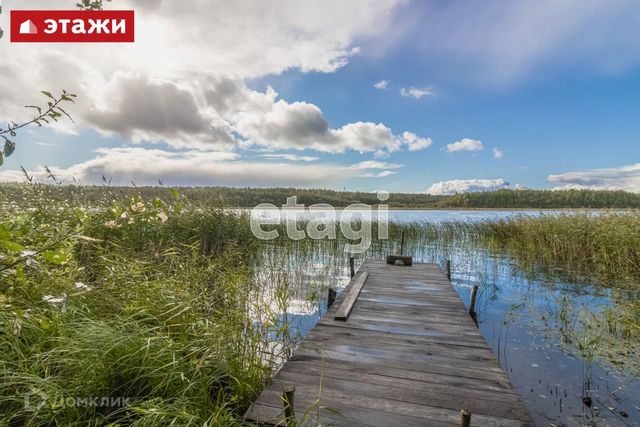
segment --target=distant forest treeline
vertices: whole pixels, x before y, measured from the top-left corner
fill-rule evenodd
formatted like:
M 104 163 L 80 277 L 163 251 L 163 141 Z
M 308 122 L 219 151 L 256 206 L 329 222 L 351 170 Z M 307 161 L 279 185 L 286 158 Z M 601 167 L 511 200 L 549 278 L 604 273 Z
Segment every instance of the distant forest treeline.
M 279 206 L 283 205 L 289 196 L 297 196 L 297 203 L 308 206 L 325 202 L 335 207 L 342 207 L 356 203 L 375 205 L 379 203 L 376 193 L 326 190 L 321 189 L 273 188 L 190 187 L 180 187 L 172 189 L 164 187 L 119 187 L 101 186 L 85 187 L 68 185 L 60 186 L 33 184 L 38 186 L 40 190 L 62 200 L 73 200 L 93 204 L 109 203 L 113 199 L 127 198 L 139 195 L 145 198 L 157 198 L 168 200 L 177 195 L 196 205 L 211 205 L 223 207 L 253 207 L 262 203 L 269 203 Z M 566 208 L 640 208 L 640 194 L 618 191 L 568 190 L 561 191 L 543 190 L 499 190 L 488 192 L 468 193 L 445 196 L 438 196 L 414 193 L 392 193 L 386 202 L 390 208 L 533 208 L 543 209 Z M 26 191 L 30 191 L 28 185 L 0 183 L 0 194 L 5 200 L 19 203 Z

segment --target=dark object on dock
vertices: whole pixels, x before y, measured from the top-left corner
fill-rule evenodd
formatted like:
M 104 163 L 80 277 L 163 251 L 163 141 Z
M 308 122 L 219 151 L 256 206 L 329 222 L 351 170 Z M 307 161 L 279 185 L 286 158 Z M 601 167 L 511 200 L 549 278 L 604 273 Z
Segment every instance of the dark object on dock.
M 403 263 L 401 264 L 405 266 L 409 266 L 413 265 L 412 258 L 411 256 L 397 255 L 388 255 L 386 259 L 387 264 L 395 265 L 399 261 Z
M 355 259 L 352 255 L 349 259 L 350 269 L 350 276 L 352 279 L 355 275 Z
M 287 385 L 283 385 L 283 390 L 282 397 L 284 410 L 284 414 L 287 425 L 295 426 L 296 424 L 295 418 L 294 401 L 295 386 L 289 384 Z
M 451 261 L 449 260 L 447 260 L 445 266 L 446 272 L 446 276 L 448 280 L 451 280 L 452 277 L 451 272 Z
M 337 294 L 336 290 L 332 288 L 329 288 L 327 294 L 327 309 L 331 307 L 335 301 Z
M 299 425 L 366 426 L 380 427 L 397 426 L 460 426 L 462 409 L 473 416 L 472 426 L 530 427 L 534 425 L 527 410 L 469 315 L 468 310 L 438 265 L 415 263 L 412 268 L 397 268 L 384 262 L 368 260 L 362 265 L 354 278 L 264 390 L 245 415 L 246 419 L 263 424 L 283 426 L 289 424 L 283 412 L 282 385 L 295 384 L 296 421 Z M 364 272 L 369 273 L 352 307 L 347 320 L 335 320 L 336 315 Z
M 460 420 L 460 427 L 470 427 L 471 423 L 471 414 L 467 411 L 463 409 L 462 411 L 461 409 Z
M 386 259 L 387 264 L 393 265 L 397 265 L 398 262 L 401 262 L 405 266 L 409 266 L 413 265 L 412 256 L 407 256 L 403 255 L 404 251 L 404 231 L 402 231 L 401 236 L 400 248 L 399 255 L 388 255 Z
M 477 297 L 477 293 L 479 288 L 478 285 L 474 285 L 472 288 L 471 292 L 469 309 L 469 313 L 475 324 L 478 325 L 478 320 L 477 311 L 476 313 L 475 308 Z

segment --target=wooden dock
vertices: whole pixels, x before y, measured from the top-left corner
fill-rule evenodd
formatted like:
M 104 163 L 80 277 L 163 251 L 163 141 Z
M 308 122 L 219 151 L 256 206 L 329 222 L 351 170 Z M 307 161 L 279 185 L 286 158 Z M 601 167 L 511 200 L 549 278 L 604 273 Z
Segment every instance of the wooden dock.
M 415 264 L 411 266 L 396 266 L 377 261 L 366 261 L 344 291 L 246 413 L 246 419 L 266 425 L 383 426 L 461 426 L 461 410 L 471 413 L 471 426 L 532 426 L 533 422 L 526 408 L 508 380 L 450 282 L 436 264 Z M 355 286 L 362 286 L 351 312 L 344 321 L 334 319 L 343 302 L 350 299 L 350 290 Z M 294 386 L 293 403 L 296 421 L 287 423 L 283 407 L 286 400 L 283 390 Z M 364 272 L 369 273 L 363 285 L 357 285 Z

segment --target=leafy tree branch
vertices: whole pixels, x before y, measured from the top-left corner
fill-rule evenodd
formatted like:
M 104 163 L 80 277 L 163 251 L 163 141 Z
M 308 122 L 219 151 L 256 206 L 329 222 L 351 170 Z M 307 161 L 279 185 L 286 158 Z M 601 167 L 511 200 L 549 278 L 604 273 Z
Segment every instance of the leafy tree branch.
M 59 118 L 65 116 L 73 122 L 72 118 L 61 105 L 65 103 L 75 103 L 74 99 L 78 96 L 63 90 L 61 94 L 57 97 L 46 91 L 40 92 L 48 98 L 47 105 L 42 107 L 34 105 L 28 105 L 24 107 L 37 110 L 37 115 L 30 120 L 19 124 L 12 121 L 4 128 L 0 128 L 0 142 L 4 140 L 4 146 L 0 153 L 0 166 L 3 164 L 4 158 L 9 156 L 15 151 L 15 142 L 9 138 L 16 137 L 18 131 L 27 126 L 35 124 L 40 127 L 44 124 L 48 124 L 52 121 L 57 122 Z

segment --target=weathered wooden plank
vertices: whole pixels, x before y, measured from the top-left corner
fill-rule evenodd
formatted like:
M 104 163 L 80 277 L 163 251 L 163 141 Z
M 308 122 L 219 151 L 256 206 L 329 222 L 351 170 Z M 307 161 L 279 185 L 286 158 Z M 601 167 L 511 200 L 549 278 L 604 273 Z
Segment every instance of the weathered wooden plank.
M 314 402 L 305 401 L 303 407 L 312 409 L 305 412 L 297 413 L 297 425 L 313 427 L 321 426 L 342 427 L 362 426 L 373 427 L 387 427 L 391 426 L 414 427 L 425 427 L 425 418 L 418 418 L 355 406 L 342 407 L 338 410 L 328 405 L 323 401 L 322 407 Z M 254 403 L 250 411 L 253 419 L 261 419 L 278 426 L 285 426 L 280 408 L 276 405 L 271 405 L 265 402 Z M 430 420 L 429 427 L 460 427 L 457 424 Z
M 474 348 L 489 349 L 482 338 L 462 341 L 460 339 L 450 340 L 439 337 L 423 336 L 375 331 L 365 329 L 342 327 L 339 325 L 318 324 L 311 332 L 307 338 L 310 340 L 317 336 L 331 338 L 342 338 L 349 339 L 356 343 L 360 338 L 367 339 L 377 340 L 381 343 L 396 341 L 418 346 L 425 348 L 434 343 L 441 344 L 447 344 L 464 348 Z M 319 346 L 314 344 L 315 348 Z
M 457 337 L 461 340 L 470 339 L 482 339 L 474 331 L 454 327 L 457 325 L 448 325 L 440 323 L 421 324 L 418 322 L 408 323 L 386 321 L 379 319 L 374 320 L 358 319 L 354 319 L 349 322 L 348 327 L 366 329 L 384 332 L 389 332 L 423 336 L 428 336 Z M 329 325 L 335 325 L 338 321 L 330 319 L 322 319 L 318 324 Z
M 386 375 L 376 374 L 370 372 L 365 375 L 359 370 L 347 369 L 314 363 L 296 362 L 286 371 L 280 379 L 286 381 L 288 375 L 308 375 L 318 378 L 323 378 L 323 388 L 327 383 L 324 379 L 334 379 L 362 384 L 361 394 L 368 395 L 367 386 L 372 385 L 388 387 L 398 387 L 408 391 L 414 391 L 418 393 L 433 392 L 441 396 L 446 396 L 450 403 L 444 403 L 445 407 L 453 402 L 462 402 L 467 399 L 492 400 L 518 404 L 520 400 L 518 395 L 512 392 L 506 394 L 503 389 L 498 391 L 487 388 L 480 389 L 467 386 L 457 377 L 458 388 L 432 381 L 427 390 L 424 379 L 395 377 Z M 441 375 L 439 379 L 454 378 Z M 461 405 L 470 409 L 473 405 Z M 433 400 L 429 404 L 434 405 Z
M 324 375 L 320 376 L 286 370 L 273 385 L 277 390 L 282 388 L 277 383 L 290 383 L 295 382 L 297 388 L 307 387 L 316 390 L 316 395 L 347 395 L 345 404 L 354 397 L 386 398 L 400 405 L 407 403 L 454 410 L 466 409 L 474 414 L 491 416 L 499 412 L 503 418 L 516 419 L 525 421 L 529 418 L 526 409 L 521 405 L 518 396 L 496 395 L 487 394 L 483 399 L 483 393 L 456 393 L 454 389 L 446 391 L 441 388 L 429 387 L 429 389 L 411 386 L 408 381 L 392 380 L 383 385 L 376 384 L 371 376 L 367 382 L 363 381 L 363 377 L 358 378 L 354 376 L 348 379 L 337 378 L 333 376 Z
M 472 360 L 493 360 L 493 353 L 486 347 L 467 347 L 449 343 L 443 343 L 435 341 L 426 346 L 422 343 L 416 343 L 406 339 L 398 338 L 392 335 L 388 335 L 385 337 L 365 337 L 361 336 L 356 340 L 346 337 L 331 336 L 323 334 L 312 334 L 308 337 L 314 340 L 314 344 L 318 345 L 321 349 L 334 350 L 338 346 L 345 348 L 355 345 L 364 351 L 368 348 L 376 348 L 382 346 L 403 352 L 405 354 L 419 354 L 437 356 L 445 356 L 453 359 Z
M 282 385 L 295 384 L 296 418 L 299 425 L 364 426 L 460 426 L 460 409 L 472 412 L 472 425 L 511 427 L 533 426 L 528 412 L 450 283 L 438 267 L 430 264 L 415 264 L 409 268 L 367 261 L 289 360 L 262 393 L 246 414 L 248 419 L 283 425 Z M 340 313 L 345 320 L 334 320 Z
M 459 426 L 460 410 L 455 410 L 393 400 L 394 399 L 354 395 L 340 391 L 322 390 L 319 401 L 319 405 L 325 408 L 324 413 L 329 412 L 343 415 L 350 422 L 358 421 L 363 426 L 379 425 L 387 427 L 395 425 L 404 426 L 404 424 L 393 424 L 387 414 L 421 419 L 423 423 L 414 425 L 427 426 L 440 425 Z M 474 425 L 485 427 L 528 427 L 533 425 L 530 421 L 510 419 L 495 414 L 491 416 L 481 414 L 473 415 Z M 308 409 L 311 413 L 318 407 L 318 390 L 316 386 L 300 385 L 301 397 L 298 401 L 301 408 L 295 414 Z M 268 389 L 263 392 L 259 404 L 268 405 L 273 408 L 270 414 L 259 414 L 265 416 L 271 415 L 270 419 L 278 419 L 280 397 L 277 391 Z M 355 416 L 349 417 L 351 408 L 358 408 L 364 410 Z M 252 419 L 258 418 L 251 413 L 255 406 L 250 409 L 247 418 Z M 380 424 L 380 418 L 384 423 Z
M 339 376 L 344 371 L 351 371 L 363 376 L 378 376 L 405 379 L 422 383 L 436 384 L 445 387 L 452 387 L 462 391 L 468 390 L 489 391 L 517 395 L 506 378 L 489 374 L 484 378 L 476 378 L 448 375 L 444 373 L 432 372 L 421 370 L 406 369 L 378 364 L 364 364 L 346 360 L 338 361 L 333 358 L 308 356 L 309 357 L 298 357 L 291 359 L 287 362 L 288 368 L 293 372 L 300 370 L 307 372 L 316 372 L 323 369 L 325 375 L 331 375 L 330 372 L 336 372 Z M 330 366 L 330 369 L 325 369 Z
M 347 295 L 340 305 L 334 317 L 335 320 L 347 321 L 354 305 L 360 293 L 360 292 L 368 277 L 368 272 L 362 272 L 357 275 L 354 283 L 349 290 Z

